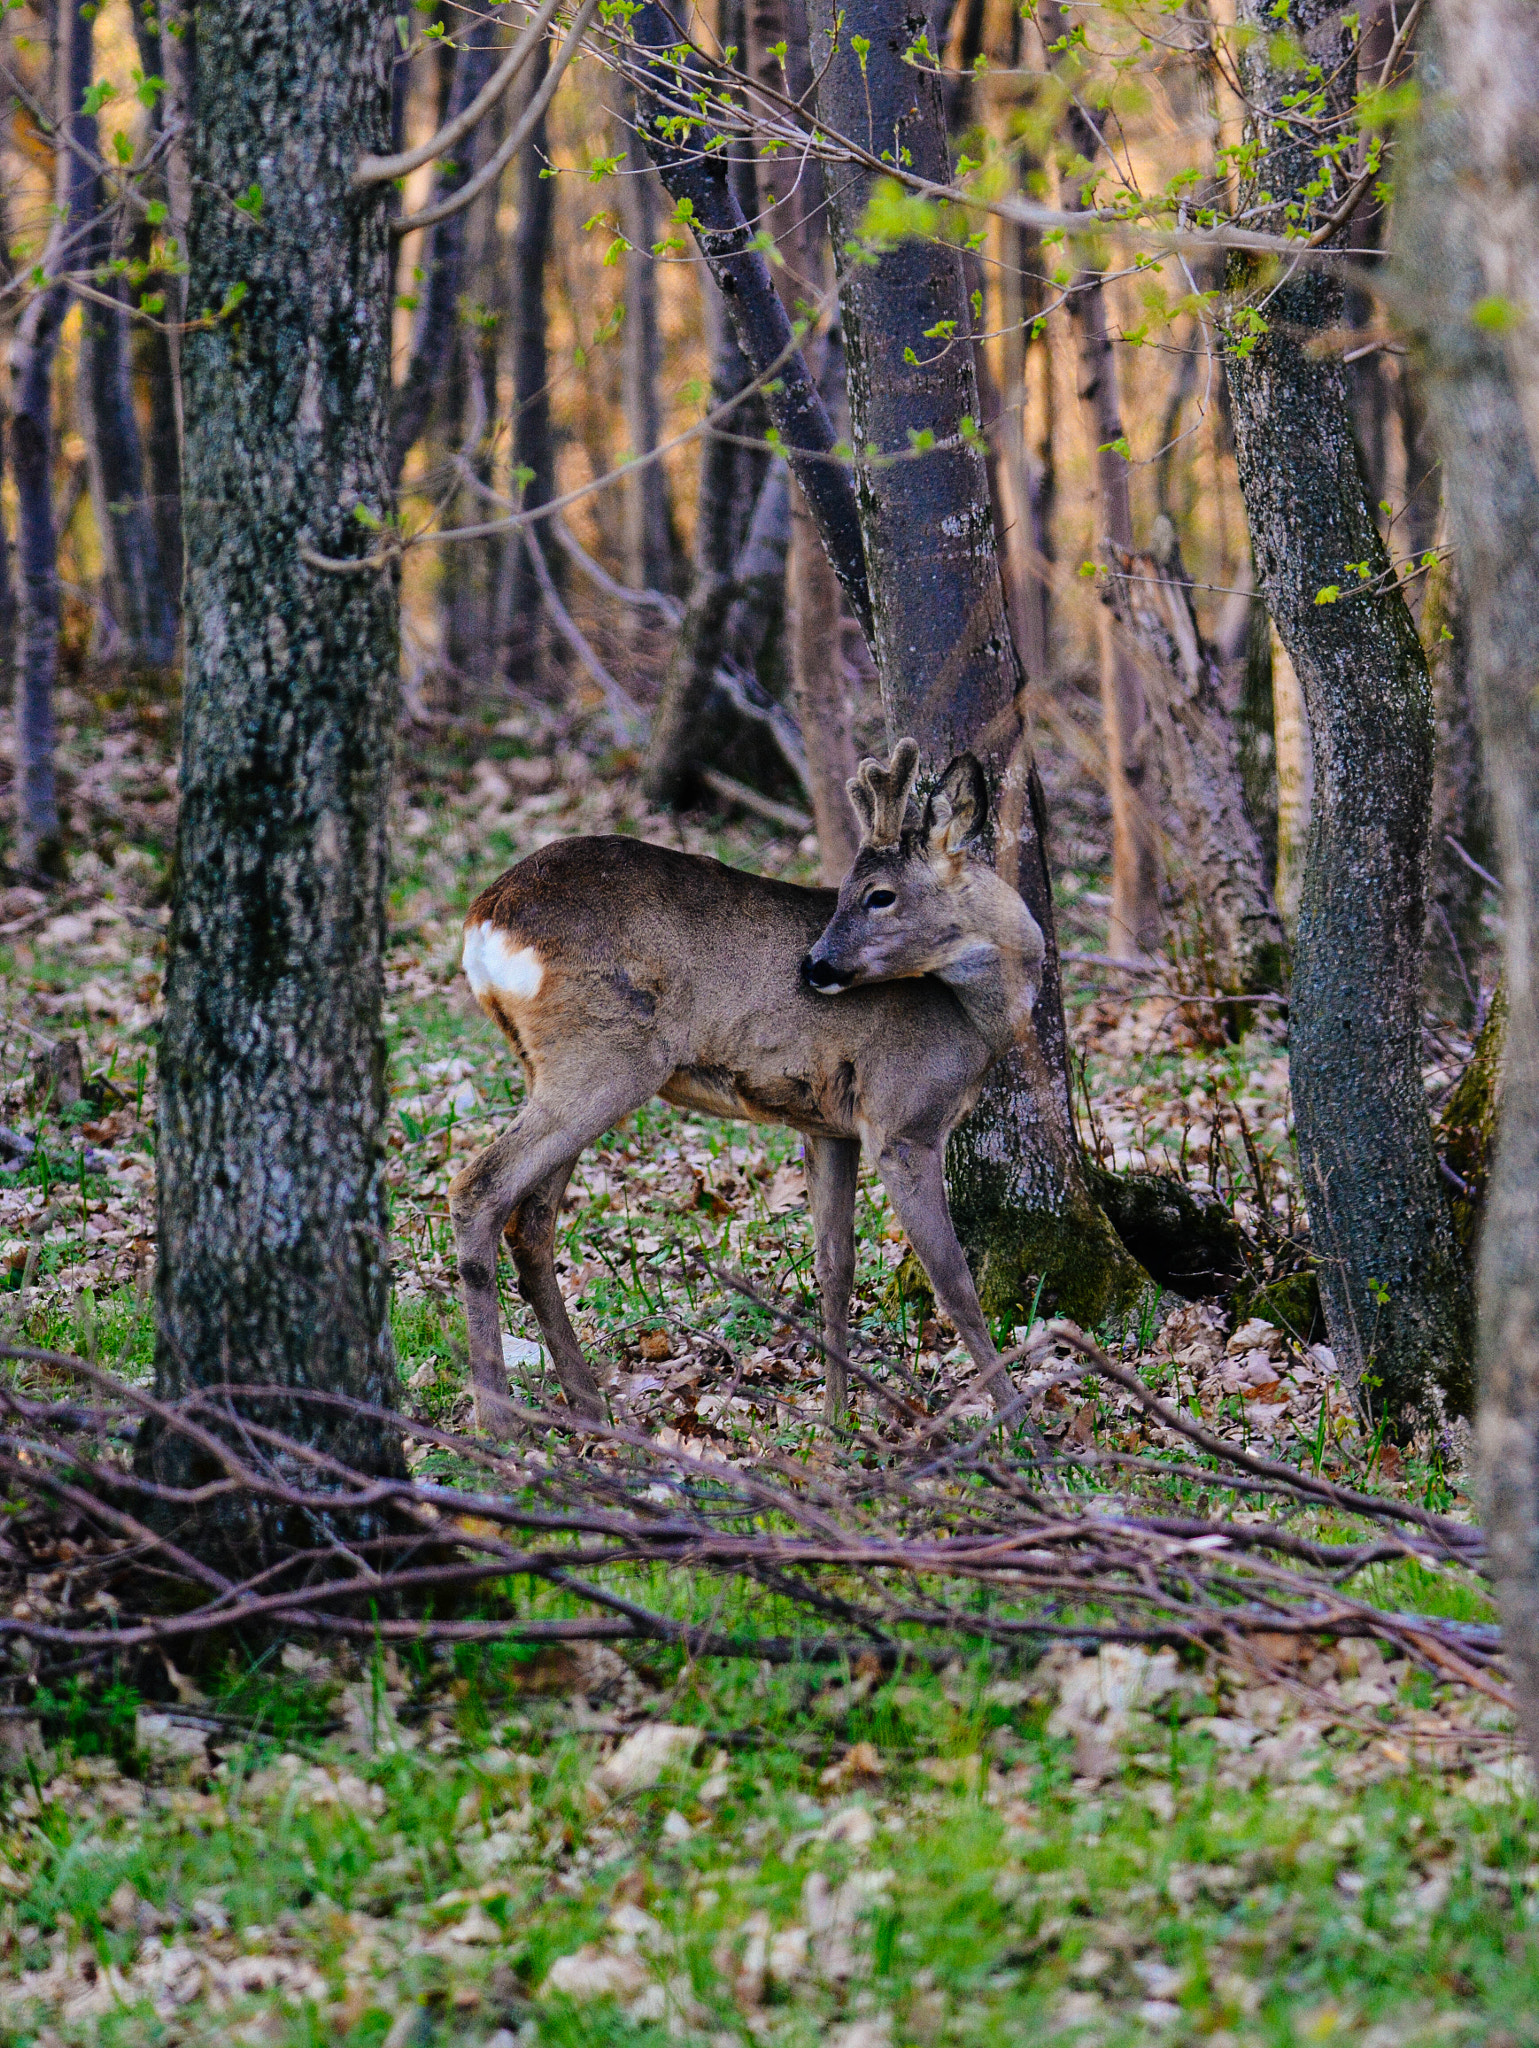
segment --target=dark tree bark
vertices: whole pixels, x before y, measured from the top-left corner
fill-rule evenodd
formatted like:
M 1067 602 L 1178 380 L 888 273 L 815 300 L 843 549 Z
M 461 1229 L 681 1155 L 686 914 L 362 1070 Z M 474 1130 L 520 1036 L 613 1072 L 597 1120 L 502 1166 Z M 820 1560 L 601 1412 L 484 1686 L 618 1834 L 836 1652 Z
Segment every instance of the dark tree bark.
M 549 397 L 546 290 L 556 182 L 540 175 L 547 165 L 547 123 L 543 115 L 518 154 L 516 165 L 517 228 L 513 251 L 514 291 L 510 337 L 514 396 L 513 460 L 525 508 L 546 503 L 555 493 L 555 453 Z M 526 680 L 539 642 L 540 589 L 518 531 L 509 536 L 510 627 L 507 671 L 511 680 Z M 538 93 L 551 59 L 547 40 L 528 65 L 528 98 Z M 546 550 L 550 572 L 559 585 L 565 578 L 564 557 Z M 530 536 L 541 545 L 537 531 Z
M 104 191 L 88 165 L 100 147 L 97 119 L 77 102 L 70 107 L 71 131 L 75 141 L 71 222 L 92 223 L 73 260 L 75 267 L 94 272 L 95 299 L 82 296 L 76 395 L 88 461 L 92 508 L 101 551 L 107 607 L 118 631 L 114 643 L 97 651 L 128 670 L 168 667 L 175 655 L 176 618 L 167 589 L 151 507 L 145 495 L 143 449 L 133 401 L 127 312 L 123 282 L 109 267 L 115 254 L 113 219 L 103 211 Z M 71 47 L 83 42 L 82 64 L 90 77 L 96 0 L 68 0 L 64 10 Z
M 955 248 L 914 240 L 854 261 L 871 182 L 862 170 L 830 165 L 827 176 L 849 367 L 854 445 L 890 459 L 857 467 L 857 489 L 870 586 L 874 646 L 890 733 L 915 735 L 930 775 L 964 747 L 983 757 L 1000 792 L 995 862 L 1016 882 L 1048 940 L 1046 970 L 1035 1014 L 1038 1048 L 1023 1048 L 994 1067 L 978 1107 L 952 1140 L 948 1171 L 952 1207 L 963 1242 L 981 1259 L 980 1292 L 988 1313 L 1005 1316 L 1031 1299 L 1038 1277 L 1063 1312 L 1091 1324 L 1136 1293 L 1144 1278 L 1089 1194 L 1075 1143 L 1067 1090 L 1067 1054 L 1054 938 L 1043 803 L 1018 704 L 1024 681 L 1004 608 L 984 458 L 960 437 L 963 418 L 979 414 L 963 271 Z M 814 0 L 811 12 L 818 115 L 831 129 L 906 151 L 918 175 L 945 182 L 950 167 L 938 84 L 903 60 L 924 18 L 895 0 L 863 0 L 836 13 L 829 0 Z M 926 433 L 942 446 L 913 460 L 911 435 Z M 925 339 L 949 321 L 953 343 Z M 863 62 L 852 47 L 857 35 L 870 41 Z
M 22 313 L 10 351 L 12 395 L 11 452 L 18 499 L 19 655 L 14 706 L 16 758 L 16 817 L 18 864 L 41 877 L 58 880 L 64 873 L 64 846 L 56 791 L 54 693 L 58 667 L 59 593 L 53 490 L 53 370 L 60 332 L 69 304 L 69 288 L 60 283 L 34 295 Z M 43 268 L 50 276 L 68 268 L 74 256 L 80 214 L 74 203 L 77 158 L 61 145 L 55 157 L 55 202 L 59 216 L 44 249 Z M 90 38 L 72 33 L 74 9 L 63 10 L 55 101 L 62 124 L 82 104 L 90 83 Z
M 393 402 L 390 428 L 389 471 L 393 487 L 398 484 L 409 450 L 425 431 L 450 353 L 457 347 L 459 302 L 465 273 L 472 207 L 460 210 L 428 228 L 418 261 L 422 274 L 409 359 Z M 461 113 L 486 84 L 498 53 L 488 24 L 478 22 L 465 30 L 466 39 L 456 53 L 451 87 L 439 126 Z M 461 143 L 457 155 L 440 161 L 430 203 L 434 206 L 461 189 L 475 166 L 475 135 Z
M 1229 350 L 1238 464 L 1262 591 L 1305 694 L 1314 746 L 1314 806 L 1291 987 L 1290 1058 L 1297 1144 L 1328 1329 L 1340 1368 L 1363 1402 L 1403 1427 L 1442 1408 L 1465 1414 L 1471 1405 L 1470 1300 L 1439 1178 L 1421 1076 L 1421 970 L 1432 768 L 1432 706 L 1425 659 L 1374 519 L 1356 459 L 1349 400 L 1340 360 L 1310 350 L 1311 337 L 1342 324 L 1342 287 L 1322 270 L 1301 268 L 1265 288 L 1265 331 Z M 1314 130 L 1292 124 L 1284 108 L 1298 81 L 1273 68 L 1267 53 L 1278 23 L 1263 0 L 1245 0 L 1241 17 L 1262 31 L 1246 56 L 1248 89 L 1263 153 L 1241 202 L 1251 207 L 1262 184 L 1277 200 L 1265 223 L 1281 228 L 1289 201 L 1310 217 Z M 1288 22 L 1310 55 L 1325 65 L 1336 110 L 1348 108 L 1354 68 L 1340 13 L 1325 0 L 1293 0 Z M 1368 583 L 1356 592 L 1351 563 L 1367 564 Z M 1340 603 L 1316 601 L 1329 585 L 1344 591 Z
M 244 0 L 199 14 L 198 106 L 192 141 L 191 304 L 218 307 L 235 278 L 248 286 L 239 310 L 186 338 L 187 653 L 181 799 L 160 1066 L 156 1383 L 162 1394 L 255 1381 L 338 1390 L 387 1407 L 396 1399 L 382 1134 L 385 1050 L 381 1024 L 387 795 L 397 687 L 397 604 L 393 573 L 326 574 L 305 557 L 364 557 L 392 501 L 385 461 L 390 394 L 388 210 L 382 196 L 360 203 L 349 187 L 358 156 L 387 144 L 392 23 L 366 0 L 319 0 L 306 14 L 303 62 L 267 7 Z M 364 1467 L 398 1469 L 398 1438 L 298 1404 L 263 1405 L 263 1418 Z M 227 198 L 262 183 L 263 233 L 253 236 Z M 145 1448 L 158 1471 L 181 1471 L 187 1460 L 166 1439 Z
M 1473 308 L 1492 293 L 1491 268 L 1482 262 L 1483 196 L 1469 170 L 1479 147 L 1471 130 L 1494 123 L 1499 132 L 1532 136 L 1539 113 L 1539 45 L 1509 40 L 1502 87 L 1469 101 L 1450 88 L 1452 43 L 1469 31 L 1454 8 L 1437 8 L 1423 43 L 1422 116 L 1397 213 L 1398 312 L 1419 330 L 1424 387 L 1443 456 L 1445 498 L 1460 556 L 1470 622 L 1472 666 L 1485 741 L 1505 895 L 1507 1024 L 1506 1075 L 1494 1173 L 1487 1191 L 1480 1250 L 1480 1377 L 1477 1434 L 1488 1538 L 1506 1645 L 1530 1753 L 1539 1758 L 1539 996 L 1534 979 L 1535 907 L 1539 900 L 1539 753 L 1534 708 L 1539 699 L 1539 464 L 1504 340 L 1471 318 Z M 1518 228 L 1539 248 L 1539 190 L 1530 156 L 1526 178 L 1514 180 L 1513 204 L 1526 202 Z

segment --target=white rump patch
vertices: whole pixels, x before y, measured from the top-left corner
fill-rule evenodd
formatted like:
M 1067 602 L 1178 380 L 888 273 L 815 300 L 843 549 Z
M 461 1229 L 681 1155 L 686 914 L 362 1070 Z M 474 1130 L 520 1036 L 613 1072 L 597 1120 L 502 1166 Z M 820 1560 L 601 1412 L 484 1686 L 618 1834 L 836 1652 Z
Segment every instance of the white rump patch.
M 536 997 L 544 979 L 544 966 L 533 946 L 513 947 L 504 931 L 484 924 L 473 924 L 466 927 L 463 955 L 464 973 L 478 1001 L 493 993 L 522 1001 Z

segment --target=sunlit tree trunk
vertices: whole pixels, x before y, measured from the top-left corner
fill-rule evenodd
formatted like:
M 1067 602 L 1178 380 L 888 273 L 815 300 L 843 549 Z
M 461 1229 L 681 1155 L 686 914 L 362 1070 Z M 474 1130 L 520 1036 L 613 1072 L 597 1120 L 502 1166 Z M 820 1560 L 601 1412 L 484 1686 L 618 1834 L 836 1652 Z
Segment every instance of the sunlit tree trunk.
M 513 249 L 512 360 L 514 409 L 513 454 L 517 491 L 526 508 L 544 504 L 555 494 L 555 455 L 548 387 L 547 276 L 557 180 L 541 176 L 548 163 L 547 120 L 541 117 L 518 154 L 515 173 L 518 220 Z M 539 643 L 540 585 L 526 554 L 523 536 L 516 531 L 511 537 L 508 560 L 510 592 L 509 678 L 526 683 Z M 538 92 L 550 61 L 547 41 L 527 67 L 529 98 Z M 566 571 L 559 550 L 545 549 L 552 579 L 562 583 Z
M 71 130 L 76 147 L 71 222 L 92 224 L 72 257 L 72 266 L 92 273 L 93 296 L 81 296 L 76 398 L 88 462 L 92 508 L 101 550 L 107 604 L 118 633 L 113 645 L 98 650 L 128 669 L 165 668 L 175 656 L 176 625 L 144 483 L 144 458 L 131 384 L 128 320 L 123 281 L 109 266 L 124 251 L 115 244 L 112 216 L 103 211 L 103 187 L 88 166 L 101 147 L 97 119 L 78 103 L 71 107 Z M 81 61 L 90 77 L 96 0 L 67 0 L 69 43 L 84 43 Z
M 1342 287 L 1329 273 L 1301 266 L 1280 280 L 1270 277 L 1247 301 L 1265 325 L 1251 336 L 1236 322 L 1229 361 L 1239 471 L 1262 590 L 1304 692 L 1313 744 L 1314 804 L 1291 987 L 1290 1071 L 1300 1165 L 1330 1342 L 1346 1379 L 1376 1416 L 1387 1410 L 1397 1427 L 1471 1404 L 1470 1303 L 1434 1152 L 1422 1080 L 1421 975 L 1433 745 L 1432 703 L 1425 659 L 1363 486 L 1341 359 L 1310 344 L 1342 324 Z M 1290 201 L 1309 219 L 1317 176 L 1316 127 L 1295 114 L 1296 75 L 1273 68 L 1270 53 L 1279 20 L 1263 0 L 1245 0 L 1241 18 L 1260 31 L 1244 62 L 1257 140 L 1263 148 L 1241 198 L 1252 207 L 1263 187 L 1275 200 L 1260 219 L 1277 228 Z M 1330 78 L 1330 105 L 1342 112 L 1351 105 L 1352 51 L 1340 14 L 1324 0 L 1293 0 L 1287 24 Z M 1237 262 L 1233 282 L 1243 290 L 1249 273 Z
M 392 501 L 386 464 L 391 283 L 387 203 L 349 189 L 359 155 L 386 147 L 393 23 L 365 0 L 316 0 L 305 16 L 303 57 L 262 7 L 201 10 L 190 246 L 190 303 L 219 306 L 232 276 L 248 286 L 237 314 L 194 330 L 186 339 L 187 652 L 181 794 L 159 1073 L 156 1385 L 163 1396 L 258 1381 L 337 1391 L 388 1407 L 397 1391 L 389 1321 L 382 1005 L 387 800 L 397 683 L 397 601 L 393 572 L 328 573 L 312 559 L 365 557 Z M 399 1438 L 369 1423 L 299 1404 L 263 1404 L 262 1418 L 366 1467 L 400 1469 Z M 186 1448 L 161 1438 L 143 1453 L 163 1476 L 187 1472 Z M 263 185 L 263 233 L 254 236 L 227 196 Z

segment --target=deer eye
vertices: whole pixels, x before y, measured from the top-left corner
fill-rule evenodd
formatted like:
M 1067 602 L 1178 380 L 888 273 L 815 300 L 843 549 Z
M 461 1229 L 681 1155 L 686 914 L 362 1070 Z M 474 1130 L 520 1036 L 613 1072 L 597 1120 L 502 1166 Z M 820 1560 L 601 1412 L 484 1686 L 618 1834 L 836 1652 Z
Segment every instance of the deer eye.
M 890 908 L 896 901 L 896 891 L 887 887 L 879 887 L 869 892 L 863 901 L 863 907 L 868 910 L 879 910 Z

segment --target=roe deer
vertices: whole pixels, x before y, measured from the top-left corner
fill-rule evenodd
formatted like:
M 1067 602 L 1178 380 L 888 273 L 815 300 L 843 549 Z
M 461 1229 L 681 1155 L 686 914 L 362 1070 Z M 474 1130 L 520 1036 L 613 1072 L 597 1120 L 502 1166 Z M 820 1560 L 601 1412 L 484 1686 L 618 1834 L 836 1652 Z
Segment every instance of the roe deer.
M 554 1231 L 565 1188 L 582 1149 L 655 1094 L 683 1108 L 792 1126 L 802 1132 L 825 1343 L 827 1414 L 835 1422 L 844 1414 L 857 1170 L 864 1145 L 942 1307 L 1001 1402 L 1004 1376 L 947 1208 L 942 1166 L 948 1134 L 973 1105 L 989 1064 L 1030 1028 L 1044 948 L 1041 931 L 1016 892 L 965 850 L 986 824 L 989 791 L 980 765 L 969 753 L 952 760 L 922 812 L 912 795 L 919 749 L 904 738 L 885 765 L 868 759 L 847 786 L 864 831 L 854 864 L 838 892 L 782 883 L 625 837 L 582 837 L 551 843 L 500 876 L 469 909 L 463 963 L 473 993 L 506 1034 L 527 1073 L 530 1095 L 511 1126 L 453 1180 L 450 1202 L 466 1308 L 477 1422 L 499 1436 L 513 1433 L 495 1284 L 499 1236 L 506 1234 L 522 1294 L 535 1311 L 568 1403 L 587 1419 L 604 1420 L 603 1399 L 567 1315 L 553 1264 Z

